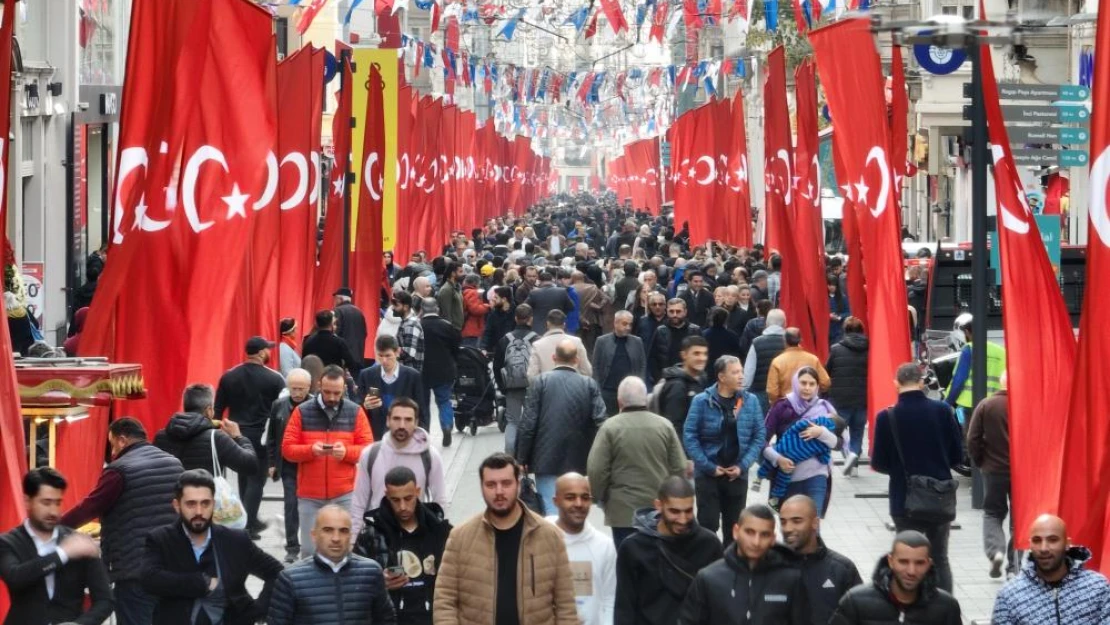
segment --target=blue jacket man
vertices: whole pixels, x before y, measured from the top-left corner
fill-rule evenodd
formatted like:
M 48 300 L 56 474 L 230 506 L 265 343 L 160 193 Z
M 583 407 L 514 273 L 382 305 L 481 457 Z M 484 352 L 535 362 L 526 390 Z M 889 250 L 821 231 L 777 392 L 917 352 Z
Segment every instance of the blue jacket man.
M 732 536 L 732 528 L 746 504 L 747 469 L 755 463 L 766 440 L 766 433 L 759 401 L 753 394 L 742 390 L 743 366 L 736 356 L 722 356 L 713 364 L 717 382 L 693 398 L 683 430 L 683 440 L 687 455 L 694 465 L 699 524 L 714 532 L 723 525 L 726 537 Z

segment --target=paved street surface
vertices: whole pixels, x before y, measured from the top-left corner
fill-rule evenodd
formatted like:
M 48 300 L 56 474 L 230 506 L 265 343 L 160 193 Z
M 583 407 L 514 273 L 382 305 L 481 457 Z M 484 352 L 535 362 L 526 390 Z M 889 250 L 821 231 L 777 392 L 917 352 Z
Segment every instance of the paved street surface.
M 822 535 L 828 546 L 851 558 L 856 564 L 865 580 L 869 580 L 877 559 L 889 550 L 893 534 L 885 525 L 889 521 L 888 504 L 886 498 L 857 498 L 856 494 L 885 492 L 887 478 L 861 466 L 858 478 L 842 478 L 838 471 L 834 479 L 833 496 L 829 514 L 822 526 Z M 961 528 L 951 532 L 949 555 L 955 582 L 955 594 L 963 609 L 965 622 L 979 621 L 988 624 L 995 596 L 1003 580 L 991 580 L 988 575 L 989 564 L 981 548 L 981 512 L 970 508 L 970 480 L 961 480 L 960 505 L 957 521 Z M 504 436 L 493 426 L 480 428 L 477 436 L 455 433 L 452 447 L 442 451 L 450 502 L 447 512 L 452 523 L 457 524 L 484 509 L 477 472 L 479 463 L 491 453 L 503 450 Z M 280 560 L 284 555 L 284 534 L 280 483 L 269 482 L 260 516 L 271 525 L 263 534 L 262 546 Z M 590 522 L 605 531 L 602 512 L 595 508 L 590 517 Z M 749 493 L 749 503 L 766 501 L 766 482 L 761 493 Z M 432 436 L 438 450 L 441 437 L 437 419 Z M 256 592 L 261 586 L 256 583 L 251 589 Z

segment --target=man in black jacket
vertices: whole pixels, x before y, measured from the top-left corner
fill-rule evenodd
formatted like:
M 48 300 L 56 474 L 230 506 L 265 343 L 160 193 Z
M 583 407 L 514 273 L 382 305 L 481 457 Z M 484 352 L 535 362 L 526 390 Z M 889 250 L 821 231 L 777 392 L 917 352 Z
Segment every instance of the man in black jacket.
M 0 537 L 0 575 L 10 594 L 11 603 L 4 625 L 48 625 L 54 623 L 76 623 L 80 625 L 100 625 L 111 615 L 114 603 L 107 572 L 96 543 L 88 536 L 59 525 L 62 501 L 67 482 L 54 468 L 43 467 L 30 470 L 23 478 L 23 494 L 28 516 L 25 522 Z M 86 612 L 84 605 L 86 587 L 91 598 L 91 607 Z
M 396 397 L 408 397 L 418 402 L 426 402 L 426 395 L 421 372 L 399 363 L 400 348 L 396 338 L 390 335 L 382 335 L 377 337 L 375 344 L 376 363 L 359 372 L 356 385 L 358 390 L 359 402 L 367 413 L 375 440 L 382 440 L 387 434 L 386 422 L 390 406 Z M 429 421 L 427 403 L 420 403 L 419 408 L 420 422 Z
M 677 625 L 711 625 L 719 623 L 748 623 L 770 625 L 808 625 L 811 621 L 806 589 L 792 553 L 786 546 L 775 544 L 775 524 L 773 511 L 767 505 L 755 504 L 742 511 L 738 522 L 733 528 L 734 548 L 727 548 L 724 559 L 707 566 L 698 573 L 683 604 Z
M 214 389 L 207 384 L 192 384 L 185 389 L 182 401 L 183 412 L 175 414 L 164 429 L 159 431 L 154 438 L 154 445 L 180 459 L 185 470 L 201 468 L 212 471 L 216 460 L 222 468 L 230 469 L 239 474 L 252 475 L 258 471 L 259 461 L 251 441 L 241 433 L 238 423 L 229 419 L 225 419 L 214 424 Z M 213 443 L 215 448 L 215 458 L 213 458 Z
M 172 504 L 180 520 L 151 532 L 146 538 L 146 565 L 143 576 L 143 587 L 158 599 L 153 621 L 159 625 L 252 625 L 266 615 L 274 581 L 282 570 L 282 564 L 259 548 L 244 532 L 213 524 L 215 485 L 212 475 L 203 468 L 184 472 L 179 478 Z M 256 602 L 246 590 L 246 580 L 252 574 L 266 582 Z
M 266 450 L 262 440 L 272 405 L 285 387 L 285 382 L 280 374 L 266 366 L 270 359 L 270 351 L 276 344 L 256 335 L 248 340 L 245 347 L 246 361 L 224 373 L 219 382 L 216 393 L 214 410 L 216 419 L 223 419 L 225 409 L 250 441 L 256 456 L 257 469 L 248 473 L 238 473 L 239 493 L 248 517 L 248 531 L 256 541 L 266 526 L 257 518 L 266 479 Z
M 651 347 L 649 351 L 649 366 L 652 382 L 661 380 L 663 370 L 680 362 L 680 353 L 682 341 L 688 336 L 701 335 L 701 328 L 687 321 L 687 305 L 684 299 L 674 298 L 667 302 L 667 323 L 658 327 L 653 337 Z
M 930 541 L 923 534 L 911 530 L 899 532 L 895 537 L 891 552 L 880 559 L 874 571 L 871 584 L 856 587 L 844 596 L 832 617 L 829 625 L 868 625 L 876 623 L 898 623 L 908 625 L 960 625 L 962 621 L 959 603 L 953 596 L 938 587 L 937 574 L 930 556 Z
M 653 509 L 647 508 L 637 511 L 634 521 L 635 533 L 623 541 L 618 551 L 617 566 L 617 586 L 613 625 L 675 625 L 691 582 L 699 570 L 722 558 L 722 544 L 715 534 L 698 525 L 694 513 L 695 493 L 692 485 L 682 477 L 672 476 L 662 482 Z
M 335 334 L 345 342 L 355 360 L 352 371 L 357 371 L 361 366 L 367 338 L 367 326 L 364 314 L 352 301 L 353 293 L 349 288 L 344 287 L 339 289 L 333 294 L 334 300 Z
M 288 394 L 275 400 L 271 408 L 269 429 L 268 462 L 269 469 L 268 476 L 275 481 L 280 480 L 283 488 L 284 520 L 286 536 L 286 550 L 285 563 L 289 564 L 298 560 L 300 551 L 299 530 L 299 517 L 297 497 L 297 463 L 286 462 L 281 452 L 281 442 L 284 437 L 285 428 L 293 411 L 301 404 L 311 398 L 312 377 L 306 369 L 296 368 L 288 372 L 286 379 Z
M 660 396 L 655 399 L 660 414 L 672 422 L 680 439 L 683 435 L 683 429 L 690 406 L 694 397 L 705 390 L 707 383 L 705 371 L 708 361 L 708 343 L 703 336 L 688 336 L 683 341 L 680 354 L 681 364 L 665 369 L 663 385 L 657 392 Z
M 385 582 L 395 608 L 399 625 L 432 625 L 432 608 L 436 574 L 439 568 L 448 537 L 452 528 L 439 504 L 421 502 L 422 490 L 417 484 L 416 476 L 410 468 L 398 465 L 385 474 L 385 504 L 366 513 L 364 526 L 358 537 L 355 549 L 356 554 L 375 560 L 385 569 Z
M 336 365 L 341 367 L 353 374 L 358 372 L 362 362 L 361 357 L 353 352 L 347 343 L 335 333 L 336 322 L 334 313 L 328 309 L 316 313 L 314 332 L 305 339 L 302 350 L 302 357 L 313 355 L 318 356 L 325 366 Z
M 863 583 L 857 568 L 850 559 L 826 547 L 819 534 L 820 518 L 814 501 L 806 495 L 794 495 L 781 504 L 779 518 L 783 540 L 798 556 L 811 613 L 811 625 L 827 625 L 840 600 L 850 589 Z
M 601 336 L 596 342 L 592 357 L 592 376 L 601 389 L 608 417 L 619 413 L 617 402 L 617 390 L 621 382 L 629 375 L 645 379 L 647 360 L 644 345 L 639 337 L 632 335 L 632 313 L 621 309 L 615 313 L 613 323 L 613 332 Z
M 845 460 L 844 475 L 854 475 L 862 449 L 862 443 L 867 422 L 867 401 L 869 345 L 868 337 L 864 333 L 864 325 L 860 319 L 850 316 L 843 323 L 844 337 L 836 344 L 831 347 L 826 369 L 831 380 L 831 385 L 827 399 L 836 408 L 839 415 L 846 421 L 849 435 L 848 452 Z
M 315 554 L 280 572 L 266 621 L 270 625 L 301 625 L 307 623 L 343 623 L 349 625 L 396 625 L 395 611 L 385 586 L 382 568 L 376 561 L 351 553 L 351 517 L 347 510 L 333 504 L 319 509 L 312 532 Z
M 538 333 L 542 333 L 548 328 L 544 327 L 548 313 L 554 310 L 560 310 L 569 315 L 574 309 L 574 305 L 566 288 L 555 285 L 553 273 L 546 269 L 539 274 L 539 285 L 531 291 L 527 298 L 526 302 L 532 307 L 534 320 L 532 329 Z
M 705 279 L 702 273 L 695 270 L 685 277 L 690 287 L 681 296 L 687 305 L 689 323 L 705 328 L 709 309 L 713 307 L 715 302 L 712 294 L 705 286 Z
M 425 357 L 422 373 L 424 385 L 424 405 L 430 407 L 433 395 L 438 408 L 444 448 L 450 446 L 454 416 L 453 407 L 451 402 L 455 380 L 457 376 L 457 359 L 461 346 L 461 331 L 439 315 L 438 301 L 431 297 L 423 299 L 421 324 L 424 334 Z M 427 431 L 431 432 L 429 416 L 422 419 L 422 425 Z

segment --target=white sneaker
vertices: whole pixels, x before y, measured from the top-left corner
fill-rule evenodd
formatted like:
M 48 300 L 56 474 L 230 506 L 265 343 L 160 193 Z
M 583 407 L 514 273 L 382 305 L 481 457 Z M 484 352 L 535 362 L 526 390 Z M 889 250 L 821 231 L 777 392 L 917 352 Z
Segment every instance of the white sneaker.
M 857 454 L 850 452 L 847 456 L 844 464 L 843 475 L 846 476 L 851 476 L 858 463 L 859 458 Z
M 1002 567 L 1005 561 L 1005 557 L 1003 553 L 999 552 L 995 552 L 991 558 L 991 566 L 989 574 L 992 579 L 996 579 L 1002 577 Z

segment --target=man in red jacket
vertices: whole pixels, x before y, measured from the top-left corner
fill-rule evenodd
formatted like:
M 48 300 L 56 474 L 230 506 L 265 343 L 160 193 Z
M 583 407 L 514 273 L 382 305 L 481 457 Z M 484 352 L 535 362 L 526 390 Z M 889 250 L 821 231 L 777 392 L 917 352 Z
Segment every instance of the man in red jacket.
M 309 534 L 319 510 L 330 503 L 349 510 L 354 485 L 357 461 L 364 447 L 374 442 L 373 434 L 364 410 L 355 403 L 344 398 L 346 388 L 343 369 L 333 365 L 325 369 L 320 382 L 320 391 L 316 398 L 300 404 L 291 414 L 282 439 L 282 456 L 288 461 L 298 464 L 297 498 L 301 532 L 301 556 L 306 557 L 313 554 L 314 544 Z

